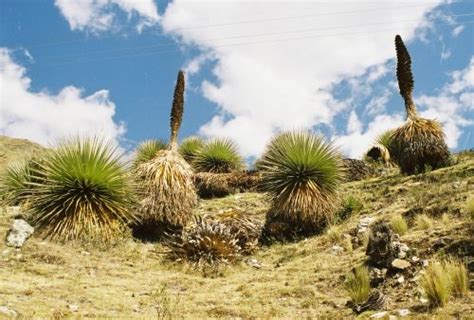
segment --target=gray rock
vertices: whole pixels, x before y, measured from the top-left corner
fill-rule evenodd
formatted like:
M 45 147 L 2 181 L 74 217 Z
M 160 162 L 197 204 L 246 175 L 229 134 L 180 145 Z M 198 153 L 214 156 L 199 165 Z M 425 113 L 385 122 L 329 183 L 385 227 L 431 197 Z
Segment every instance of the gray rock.
M 246 263 L 250 266 L 254 268 L 259 269 L 261 268 L 261 264 L 255 259 L 248 259 Z
M 379 312 L 371 315 L 370 318 L 371 319 L 378 319 L 385 318 L 388 314 L 388 312 L 386 311 L 381 311 L 383 312 Z
M 399 308 L 398 313 L 401 317 L 408 316 L 406 315 L 410 314 L 410 311 L 407 309 L 400 309 Z
M 338 254 L 344 252 L 344 248 L 340 247 L 342 246 L 335 245 L 331 247 L 331 252 L 334 254 Z
M 8 317 L 15 318 L 18 316 L 18 313 L 12 309 L 9 308 L 5 306 L 0 306 L 0 315 L 4 315 Z
M 401 275 L 401 276 L 397 278 L 397 282 L 400 284 L 404 283 L 405 281 L 405 279 L 403 275 Z
M 33 234 L 34 228 L 28 224 L 25 220 L 21 219 L 14 219 L 12 226 L 8 233 L 6 240 L 6 244 L 13 247 L 20 248 L 24 245 L 25 241 Z
M 409 268 L 411 266 L 410 262 L 407 261 L 402 259 L 396 259 L 392 261 L 391 266 L 396 269 L 403 270 Z
M 68 307 L 70 311 L 74 312 L 78 312 L 79 308 L 79 306 L 77 305 L 72 304 L 68 304 Z

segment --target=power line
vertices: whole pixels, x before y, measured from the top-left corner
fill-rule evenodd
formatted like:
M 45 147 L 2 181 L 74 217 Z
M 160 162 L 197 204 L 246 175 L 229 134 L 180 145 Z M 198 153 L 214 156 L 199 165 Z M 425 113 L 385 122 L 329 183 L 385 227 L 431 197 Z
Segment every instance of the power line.
M 341 14 L 353 14 L 360 13 L 381 11 L 392 10 L 398 10 L 408 8 L 422 7 L 426 6 L 426 3 L 422 5 L 419 4 L 415 5 L 400 6 L 392 7 L 383 7 L 370 9 L 360 10 L 347 11 L 331 12 L 293 16 L 249 20 L 245 20 L 213 24 L 179 28 L 174 29 L 173 31 L 180 30 L 189 30 L 207 28 L 211 28 L 225 26 L 254 23 L 258 22 L 262 22 L 275 21 L 297 19 L 302 18 L 324 16 L 328 16 Z M 63 44 L 82 42 L 88 41 L 90 39 L 79 39 L 75 40 L 71 40 L 33 44 L 29 45 L 25 45 L 24 47 L 32 48 L 41 47 L 53 46 Z M 114 34 L 109 36 L 101 36 L 100 40 L 116 37 Z
M 202 39 L 202 41 L 216 41 L 246 38 L 251 38 L 269 36 L 286 34 L 306 32 L 314 31 L 331 30 L 343 29 L 350 28 L 357 28 L 361 27 L 372 26 L 401 23 L 406 22 L 417 21 L 420 19 L 407 19 L 403 20 L 389 22 L 385 22 L 366 24 L 348 25 L 344 26 L 332 27 L 325 27 L 309 28 L 285 31 L 281 32 L 263 33 L 259 34 L 243 35 L 239 35 L 227 37 Z M 162 44 L 143 46 L 138 46 L 123 48 L 115 49 L 99 50 L 93 51 L 93 54 L 122 52 L 124 51 L 142 49 L 149 49 L 167 47 L 175 46 L 177 43 L 171 43 L 167 44 Z M 473 16 L 474 12 L 466 13 L 454 15 L 446 16 L 448 18 L 456 18 L 460 17 Z M 79 57 L 83 55 L 79 54 L 74 54 L 72 55 L 66 55 L 60 57 L 68 58 Z
M 364 34 L 370 36 L 376 33 L 384 32 L 389 31 L 394 29 L 393 27 L 391 28 L 381 29 L 368 33 L 367 31 L 351 32 L 332 34 L 324 34 L 301 37 L 292 38 L 276 39 L 260 41 L 246 42 L 230 44 L 219 45 L 213 46 L 214 49 L 218 48 L 238 46 L 246 45 L 263 44 L 284 42 L 289 41 L 309 39 L 340 36 Z M 67 61 L 56 64 L 42 65 L 45 67 L 50 67 L 66 65 L 70 64 L 103 61 L 126 58 L 132 57 L 152 55 L 156 54 L 176 52 L 179 48 L 174 48 L 169 50 L 158 50 L 131 54 L 118 56 L 106 57 L 100 59 L 96 59 Z M 451 25 L 466 25 L 474 23 L 474 20 L 468 20 L 470 21 L 458 22 L 454 23 L 434 24 L 432 25 L 438 26 Z

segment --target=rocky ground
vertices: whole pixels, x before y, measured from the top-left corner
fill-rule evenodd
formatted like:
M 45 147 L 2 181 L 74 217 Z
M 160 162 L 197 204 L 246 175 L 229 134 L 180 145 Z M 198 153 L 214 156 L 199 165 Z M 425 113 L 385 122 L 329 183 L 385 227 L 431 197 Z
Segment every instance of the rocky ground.
M 369 319 L 409 318 L 414 319 L 469 319 L 474 312 L 474 296 L 453 300 L 443 309 L 429 309 L 418 285 L 418 280 L 425 267 L 435 258 L 450 255 L 464 259 L 472 272 L 474 252 L 474 223 L 466 212 L 466 202 L 474 193 L 474 152 L 459 155 L 457 165 L 416 176 L 402 177 L 394 170 L 389 170 L 380 177 L 342 184 L 343 198 L 353 197 L 363 206 L 354 210 L 346 221 L 332 227 L 324 234 L 293 243 L 263 247 L 255 254 L 234 265 L 217 269 L 194 269 L 188 264 L 168 261 L 160 244 L 144 243 L 130 238 L 109 247 L 85 245 L 62 245 L 43 240 L 33 234 L 20 249 L 8 246 L 2 241 L 0 245 L 0 318 L 14 316 L 25 319 L 97 318 L 146 319 L 189 318 L 297 319 L 302 318 L 352 319 L 357 316 L 347 305 L 348 297 L 342 285 L 345 273 L 368 260 L 366 253 L 369 230 L 379 221 L 400 214 L 408 220 L 409 230 L 403 237 L 392 237 L 391 243 L 396 247 L 396 256 L 386 265 L 371 269 L 373 279 L 378 279 L 377 290 L 387 297 L 386 311 L 366 312 L 358 317 Z M 263 193 L 243 193 L 224 198 L 201 201 L 197 213 L 220 216 L 231 212 L 250 215 L 263 220 L 269 201 Z M 0 236 L 4 238 L 21 208 L 3 206 L 0 210 Z M 417 217 L 424 214 L 428 217 L 427 224 L 417 223 Z

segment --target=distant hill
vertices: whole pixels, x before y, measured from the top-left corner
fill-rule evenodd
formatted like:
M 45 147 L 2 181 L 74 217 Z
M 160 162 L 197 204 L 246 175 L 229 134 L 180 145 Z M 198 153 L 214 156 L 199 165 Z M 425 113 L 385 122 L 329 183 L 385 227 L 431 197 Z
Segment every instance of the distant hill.
M 9 163 L 25 158 L 37 152 L 44 150 L 44 147 L 38 144 L 25 139 L 11 138 L 0 134 L 0 173 L 3 172 Z

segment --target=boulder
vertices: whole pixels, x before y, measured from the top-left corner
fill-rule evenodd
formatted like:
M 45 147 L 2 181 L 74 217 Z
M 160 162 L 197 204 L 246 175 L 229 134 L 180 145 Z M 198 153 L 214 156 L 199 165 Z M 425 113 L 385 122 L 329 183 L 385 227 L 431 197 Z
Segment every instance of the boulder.
M 404 270 L 410 267 L 412 265 L 407 260 L 401 259 L 395 259 L 391 262 L 391 266 L 396 269 L 400 270 Z
M 12 226 L 7 235 L 6 240 L 6 244 L 13 247 L 20 248 L 24 245 L 25 241 L 33 234 L 34 228 L 28 224 L 25 220 L 21 219 L 14 219 Z

